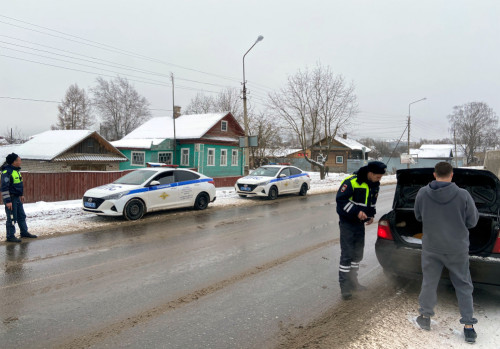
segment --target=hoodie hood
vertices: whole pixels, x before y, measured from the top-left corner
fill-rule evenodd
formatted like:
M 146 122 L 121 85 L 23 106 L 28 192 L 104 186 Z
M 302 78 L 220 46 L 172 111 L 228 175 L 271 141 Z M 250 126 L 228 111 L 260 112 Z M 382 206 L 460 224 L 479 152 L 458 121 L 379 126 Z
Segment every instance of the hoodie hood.
M 426 194 L 434 201 L 440 204 L 446 204 L 453 200 L 457 196 L 459 192 L 458 186 L 454 183 L 450 183 L 444 185 L 436 181 L 432 181 L 426 188 Z

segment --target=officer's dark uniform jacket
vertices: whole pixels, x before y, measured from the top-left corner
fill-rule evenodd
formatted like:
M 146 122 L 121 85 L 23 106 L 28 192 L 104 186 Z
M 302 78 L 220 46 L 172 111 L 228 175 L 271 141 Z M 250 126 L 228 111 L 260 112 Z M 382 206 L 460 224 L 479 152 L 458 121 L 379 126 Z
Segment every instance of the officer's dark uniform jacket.
M 22 176 L 20 172 L 21 168 L 6 164 L 2 166 L 1 171 L 1 187 L 2 197 L 4 204 L 12 202 L 11 196 L 23 196 L 23 183 Z
M 379 182 L 372 182 L 367 179 L 368 170 L 366 166 L 365 166 L 351 176 L 344 179 L 336 196 L 337 208 L 337 212 L 341 221 L 352 223 L 361 223 L 358 217 L 359 212 L 362 211 L 367 215 L 368 220 L 376 215 L 376 203 L 378 196 L 380 184 Z

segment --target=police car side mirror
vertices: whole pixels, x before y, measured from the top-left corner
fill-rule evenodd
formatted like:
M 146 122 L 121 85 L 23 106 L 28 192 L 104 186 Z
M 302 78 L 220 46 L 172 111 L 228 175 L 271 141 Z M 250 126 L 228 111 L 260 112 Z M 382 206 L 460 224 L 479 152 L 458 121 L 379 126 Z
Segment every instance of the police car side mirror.
M 288 176 L 287 175 L 283 173 L 279 175 L 279 178 L 283 178 Z
M 149 186 L 155 186 L 160 185 L 160 182 L 155 180 L 154 180 L 150 182 Z

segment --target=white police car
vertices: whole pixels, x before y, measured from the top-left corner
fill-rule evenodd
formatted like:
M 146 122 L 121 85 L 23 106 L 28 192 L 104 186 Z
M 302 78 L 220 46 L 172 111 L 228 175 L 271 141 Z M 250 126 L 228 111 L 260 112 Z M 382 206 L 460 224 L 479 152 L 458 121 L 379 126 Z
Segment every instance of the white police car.
M 255 196 L 260 196 L 267 197 L 272 200 L 276 199 L 280 194 L 295 193 L 304 196 L 310 188 L 311 179 L 307 173 L 294 166 L 269 165 L 258 168 L 245 177 L 238 179 L 235 185 L 235 188 L 240 197 Z
M 145 213 L 159 210 L 192 206 L 196 209 L 201 210 L 207 208 L 208 204 L 216 200 L 216 191 L 213 179 L 196 172 L 184 169 L 163 168 L 149 168 L 139 169 L 129 173 L 112 183 L 85 191 L 83 199 L 83 210 L 100 215 L 118 216 L 122 215 L 129 220 L 136 220 L 141 218 Z

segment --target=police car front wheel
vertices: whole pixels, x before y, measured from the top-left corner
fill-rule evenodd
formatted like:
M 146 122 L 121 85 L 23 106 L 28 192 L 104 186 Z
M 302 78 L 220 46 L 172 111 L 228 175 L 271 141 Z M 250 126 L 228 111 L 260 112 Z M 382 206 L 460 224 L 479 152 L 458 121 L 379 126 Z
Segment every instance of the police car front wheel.
M 137 220 L 141 218 L 144 214 L 145 208 L 144 204 L 141 200 L 137 199 L 131 199 L 125 206 L 123 213 L 124 217 L 128 220 Z
M 271 187 L 268 194 L 268 198 L 271 200 L 275 200 L 278 196 L 278 191 L 277 187 L 273 186 L 274 187 Z

